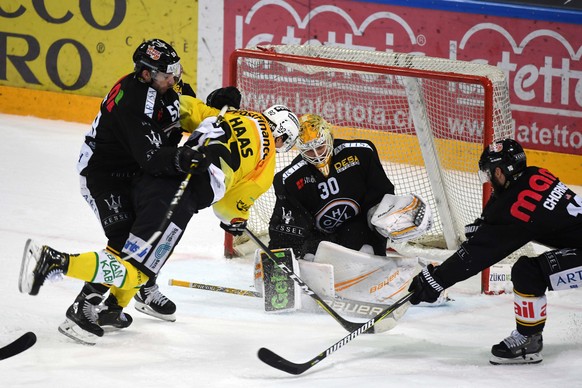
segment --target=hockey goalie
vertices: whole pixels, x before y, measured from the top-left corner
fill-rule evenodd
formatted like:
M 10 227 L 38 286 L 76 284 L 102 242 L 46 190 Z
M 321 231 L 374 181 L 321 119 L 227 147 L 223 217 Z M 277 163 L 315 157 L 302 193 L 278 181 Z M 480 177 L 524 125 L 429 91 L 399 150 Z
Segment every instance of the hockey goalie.
M 276 201 L 269 225 L 269 249 L 277 249 L 278 260 L 287 260 L 287 266 L 292 269 L 317 293 L 331 301 L 331 306 L 338 307 L 336 303 L 343 303 L 338 311 L 371 317 L 405 293 L 412 278 L 420 269 L 417 259 L 386 254 L 388 242 L 403 242 L 425 233 L 432 225 L 432 215 L 428 206 L 415 194 L 395 195 L 395 188 L 384 170 L 375 146 L 370 140 L 334 138 L 332 131 L 333 126 L 322 117 L 315 114 L 304 114 L 299 119 L 300 127 L 296 145 L 300 152 L 292 162 L 275 175 L 273 183 Z M 266 311 L 276 311 L 309 306 L 310 298 L 303 298 L 291 281 L 280 274 L 272 263 L 259 253 L 257 257 L 257 283 L 257 289 L 264 289 Z M 403 306 L 391 317 L 380 322 L 387 326 L 393 325 L 409 306 Z
M 370 319 L 406 294 L 411 280 L 421 270 L 424 260 L 414 257 L 405 257 L 390 251 L 384 256 L 373 254 L 365 245 L 358 251 L 324 239 L 319 242 L 315 254 L 307 253 L 298 259 L 291 247 L 271 250 L 278 261 L 290 268 L 335 310 L 347 316 Z M 429 207 L 416 195 L 398 196 L 387 193 L 378 204 L 369 209 L 367 217 L 371 233 L 378 233 L 391 241 L 403 242 L 419 236 L 427 231 L 432 223 L 432 217 Z M 257 250 L 255 257 L 255 286 L 264 296 L 265 308 L 266 312 L 282 312 L 300 309 L 306 311 L 317 311 L 320 307 L 307 295 L 302 294 L 300 288 L 280 270 L 264 251 Z M 389 331 L 405 313 L 410 305 L 406 304 L 376 325 L 376 332 Z

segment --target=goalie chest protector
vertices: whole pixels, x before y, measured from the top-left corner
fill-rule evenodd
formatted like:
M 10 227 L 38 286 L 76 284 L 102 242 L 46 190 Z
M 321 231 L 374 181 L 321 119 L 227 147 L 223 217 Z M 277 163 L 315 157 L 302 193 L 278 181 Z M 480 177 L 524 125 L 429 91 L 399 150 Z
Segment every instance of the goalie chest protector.
M 286 168 L 277 175 L 276 183 L 282 182 L 286 193 L 291 197 L 296 199 L 309 213 L 314 215 L 316 227 L 320 230 L 331 234 L 346 221 L 361 214 L 365 216 L 368 209 L 380 201 L 384 194 L 394 192 L 394 187 L 386 175 L 378 157 L 375 146 L 367 140 L 349 140 L 335 139 L 329 175 L 326 177 L 317 169 L 303 160 L 300 155 Z

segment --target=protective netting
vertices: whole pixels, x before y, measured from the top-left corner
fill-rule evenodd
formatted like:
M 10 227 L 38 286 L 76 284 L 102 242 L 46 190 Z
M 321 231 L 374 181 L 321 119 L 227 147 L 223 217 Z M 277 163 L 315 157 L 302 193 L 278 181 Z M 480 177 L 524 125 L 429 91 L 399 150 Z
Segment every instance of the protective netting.
M 497 139 L 513 136 L 508 88 L 502 71 L 490 65 L 395 53 L 367 51 L 324 46 L 262 46 L 238 51 L 232 58 L 231 77 L 243 94 L 243 107 L 260 112 L 274 104 L 284 104 L 297 114 L 314 113 L 322 116 L 332 124 L 334 137 L 349 139 L 365 138 L 375 143 L 388 176 L 395 185 L 397 194 L 417 193 L 431 206 L 435 219 L 433 229 L 414 243 L 435 247 L 455 249 L 464 238 L 464 225 L 479 217 L 483 201 L 483 188 L 477 177 L 477 162 L 485 144 Z M 275 200 L 272 189 L 259 198 L 252 208 L 249 226 L 255 233 L 265 236 Z M 277 157 L 277 171 L 286 166 L 298 154 L 294 151 Z

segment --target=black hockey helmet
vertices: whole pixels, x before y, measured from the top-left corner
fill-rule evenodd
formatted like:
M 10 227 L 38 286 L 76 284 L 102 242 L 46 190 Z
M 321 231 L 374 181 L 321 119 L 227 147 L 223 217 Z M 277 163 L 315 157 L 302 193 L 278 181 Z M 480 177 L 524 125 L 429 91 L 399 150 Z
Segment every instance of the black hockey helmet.
M 490 181 L 496 167 L 500 167 L 508 181 L 513 181 L 519 177 L 526 167 L 526 156 L 522 147 L 516 140 L 509 139 L 498 140 L 489 145 L 483 152 L 479 161 L 479 167 L 481 179 L 483 183 Z
M 170 73 L 179 79 L 181 75 L 182 69 L 180 63 L 180 58 L 171 45 L 160 39 L 152 39 L 144 42 L 139 45 L 133 54 L 134 70 L 136 73 L 140 73 L 143 69 L 147 69 L 156 72 Z

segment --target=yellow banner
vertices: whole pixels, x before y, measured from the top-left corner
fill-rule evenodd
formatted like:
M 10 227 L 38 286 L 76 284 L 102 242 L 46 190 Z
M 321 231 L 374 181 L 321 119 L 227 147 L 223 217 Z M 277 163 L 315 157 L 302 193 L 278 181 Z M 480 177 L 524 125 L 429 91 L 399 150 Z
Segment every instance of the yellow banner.
M 91 96 L 103 97 L 120 77 L 133 70 L 132 54 L 140 43 L 150 38 L 159 38 L 171 44 L 179 54 L 184 68 L 184 80 L 196 88 L 198 2 L 190 0 L 98 0 L 61 0 L 57 1 L 37 0 L 17 1 L 5 0 L 0 3 L 0 85 L 69 93 Z

